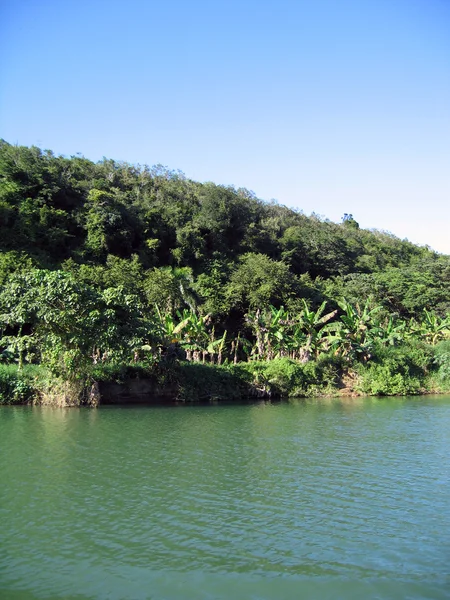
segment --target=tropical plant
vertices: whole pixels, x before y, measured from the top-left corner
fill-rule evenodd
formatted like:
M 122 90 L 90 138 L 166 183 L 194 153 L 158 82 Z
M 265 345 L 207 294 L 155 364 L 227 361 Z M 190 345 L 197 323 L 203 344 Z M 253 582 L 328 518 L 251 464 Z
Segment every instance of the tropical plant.
M 324 301 L 316 311 L 310 310 L 305 300 L 302 299 L 303 305 L 303 309 L 299 317 L 300 330 L 305 334 L 305 340 L 303 345 L 300 350 L 300 358 L 302 362 L 308 362 L 312 356 L 317 357 L 320 349 L 323 345 L 324 341 L 323 337 L 325 332 L 323 326 L 336 316 L 338 311 L 334 310 L 324 315 L 323 313 L 326 307 L 326 301 Z
M 372 330 L 375 337 L 379 340 L 382 345 L 388 345 L 393 346 L 399 344 L 409 336 L 409 332 L 407 329 L 407 322 L 394 319 L 391 315 L 389 318 L 383 323 L 379 323 L 374 326 Z
M 294 321 L 290 319 L 289 314 L 283 306 L 278 309 L 271 304 L 268 310 L 261 311 L 260 309 L 247 313 L 246 317 L 246 321 L 251 327 L 255 337 L 255 342 L 251 354 L 255 358 L 266 360 L 271 360 L 277 357 L 287 356 L 291 345 L 291 331 Z
M 450 337 L 450 316 L 448 315 L 443 318 L 424 308 L 422 319 L 418 322 L 414 319 L 411 320 L 410 327 L 412 334 L 432 345 L 436 345 L 440 341 Z
M 360 358 L 364 360 L 370 358 L 372 346 L 378 330 L 377 323 L 375 317 L 382 307 L 380 306 L 373 306 L 373 300 L 369 298 L 362 307 L 357 303 L 355 306 L 343 299 L 337 303 L 344 312 L 340 317 L 340 321 L 332 324 L 326 329 L 328 346 L 349 360 L 352 358 Z

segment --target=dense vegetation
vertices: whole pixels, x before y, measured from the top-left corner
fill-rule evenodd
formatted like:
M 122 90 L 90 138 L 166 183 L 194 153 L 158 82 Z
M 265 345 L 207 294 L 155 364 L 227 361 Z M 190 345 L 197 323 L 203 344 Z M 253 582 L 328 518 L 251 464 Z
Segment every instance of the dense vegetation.
M 194 397 L 203 384 L 211 387 L 211 395 L 220 397 L 222 389 L 239 389 L 239 394 L 331 393 L 338 388 L 370 394 L 405 394 L 444 389 L 450 379 L 450 290 L 450 258 L 382 232 L 361 230 L 350 214 L 339 225 L 274 203 L 262 202 L 249 190 L 192 181 L 180 173 L 160 167 L 137 166 L 105 159 L 96 164 L 80 156 L 65 158 L 35 147 L 17 147 L 2 141 L 0 145 L 0 364 L 0 401 L 22 401 L 32 396 L 32 389 L 55 388 L 69 384 L 86 391 L 94 381 L 135 376 L 152 377 L 163 385 L 170 379 L 181 391 L 186 380 L 191 382 L 183 397 Z

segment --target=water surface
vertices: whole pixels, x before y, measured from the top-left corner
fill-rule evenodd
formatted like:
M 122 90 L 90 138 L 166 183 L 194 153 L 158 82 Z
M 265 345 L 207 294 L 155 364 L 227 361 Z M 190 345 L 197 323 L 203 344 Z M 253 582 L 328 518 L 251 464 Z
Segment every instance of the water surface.
M 0 598 L 15 600 L 56 599 L 142 600 L 285 599 L 449 599 L 450 591 L 450 397 L 400 399 L 311 400 L 280 404 L 121 408 L 107 407 L 96 410 L 0 407 Z

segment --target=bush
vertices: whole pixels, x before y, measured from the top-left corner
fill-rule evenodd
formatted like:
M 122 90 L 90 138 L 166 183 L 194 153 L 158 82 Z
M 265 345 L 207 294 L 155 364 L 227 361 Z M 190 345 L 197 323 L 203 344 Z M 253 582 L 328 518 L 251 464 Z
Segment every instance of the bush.
M 359 389 L 363 394 L 384 396 L 387 395 L 411 395 L 419 393 L 421 389 L 421 382 L 418 378 L 410 376 L 400 372 L 393 370 L 391 365 L 384 365 L 374 364 L 364 369 L 360 369 L 359 373 L 361 377 L 359 385 Z
M 304 380 L 303 366 L 299 363 L 287 358 L 283 358 L 265 362 L 253 363 L 254 367 L 253 372 L 255 386 L 262 391 L 267 391 L 269 395 L 282 396 L 288 395 L 295 389 L 303 386 Z
M 427 376 L 433 367 L 433 361 L 434 353 L 432 347 L 417 341 L 411 341 L 400 346 L 380 347 L 375 347 L 373 359 L 370 363 L 357 367 L 360 377 L 359 392 L 370 395 L 411 395 L 420 393 L 424 389 Z
M 0 404 L 22 404 L 30 402 L 36 397 L 36 388 L 34 378 L 36 369 L 32 367 L 27 367 L 21 371 L 18 370 L 16 365 L 8 365 L 0 364 Z
M 450 340 L 446 340 L 437 344 L 434 349 L 435 355 L 434 360 L 434 364 L 437 365 L 438 369 L 437 375 L 439 380 L 444 383 L 450 384 Z
M 244 372 L 224 366 L 187 362 L 183 362 L 178 364 L 166 369 L 160 374 L 165 377 L 169 377 L 178 388 L 178 396 L 180 400 L 191 401 L 214 400 L 238 400 L 249 396 L 249 388 L 245 377 L 241 378 Z
M 241 380 L 246 382 L 252 395 L 281 397 L 279 396 L 306 396 L 328 394 L 336 389 L 339 381 L 342 368 L 342 358 L 323 354 L 315 361 L 303 363 L 287 358 L 276 359 L 271 361 L 258 361 L 246 363 L 241 363 L 232 367 Z
M 133 365 L 109 363 L 99 363 L 86 370 L 85 379 L 100 382 L 111 382 L 122 383 L 130 379 L 147 378 L 151 378 L 153 375 L 153 369 L 146 364 L 138 363 L 131 364 Z
M 316 361 L 310 361 L 304 365 L 304 369 L 307 387 L 305 395 L 311 396 L 312 395 L 330 394 L 338 388 L 344 371 L 348 369 L 348 365 L 343 357 L 330 354 L 321 354 Z

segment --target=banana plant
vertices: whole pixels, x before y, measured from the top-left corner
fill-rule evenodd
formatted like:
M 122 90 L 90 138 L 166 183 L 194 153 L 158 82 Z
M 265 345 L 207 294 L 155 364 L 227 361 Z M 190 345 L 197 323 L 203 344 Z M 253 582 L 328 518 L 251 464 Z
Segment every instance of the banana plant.
M 292 328 L 292 332 L 289 338 L 287 346 L 288 346 L 288 354 L 289 358 L 293 359 L 300 360 L 304 357 L 303 350 L 306 344 L 307 336 L 302 327 L 302 323 L 296 320 Z
M 408 332 L 405 321 L 397 321 L 391 315 L 385 323 L 379 324 L 375 327 L 373 329 L 375 336 L 383 345 L 388 346 L 388 345 L 393 346 L 399 344 L 408 337 Z
M 217 364 L 221 365 L 223 357 L 223 352 L 226 346 L 227 331 L 226 330 L 221 338 L 215 340 L 214 333 L 214 328 L 213 328 L 210 341 L 208 345 L 207 350 L 211 358 L 211 362 L 214 363 L 214 358 L 217 353 Z
M 200 360 L 201 355 L 204 362 L 208 349 L 209 335 L 206 325 L 210 318 L 209 314 L 205 316 L 201 316 L 197 314 L 192 310 L 184 309 L 181 314 L 179 310 L 176 313 L 179 319 L 178 325 L 180 337 L 179 343 L 187 352 L 187 357 L 189 361 L 192 357 L 196 361 Z
M 442 340 L 450 337 L 450 314 L 443 318 L 440 317 L 429 311 L 425 308 L 422 319 L 418 324 L 415 320 L 411 320 L 410 325 L 412 334 L 418 337 L 429 344 L 433 345 Z
M 303 309 L 300 314 L 298 320 L 300 327 L 300 331 L 302 331 L 305 337 L 300 352 L 300 359 L 303 362 L 308 362 L 312 355 L 317 356 L 321 346 L 324 333 L 323 326 L 336 316 L 338 311 L 334 310 L 328 313 L 323 314 L 327 304 L 325 300 L 316 311 L 310 310 L 305 300 L 302 299 L 303 305 Z
M 169 313 L 162 314 L 157 304 L 155 307 L 155 311 L 157 318 L 157 329 L 162 345 L 166 345 L 178 343 L 183 339 L 183 329 L 185 329 L 188 323 L 188 318 L 186 317 L 177 323 L 173 316 Z
M 270 360 L 274 358 L 287 355 L 288 353 L 290 338 L 290 330 L 293 324 L 289 317 L 288 313 L 283 306 L 278 309 L 270 305 L 269 310 L 263 311 L 259 309 L 246 315 L 246 321 L 251 327 L 255 336 L 255 342 L 251 354 L 255 357 L 265 360 Z
M 327 335 L 327 342 L 330 348 L 334 348 L 336 352 L 345 357 L 349 358 L 354 355 L 359 356 L 366 360 L 370 357 L 373 342 L 376 336 L 377 326 L 375 316 L 383 308 L 380 306 L 371 307 L 372 299 L 368 297 L 362 309 L 358 303 L 354 306 L 345 300 L 340 301 L 338 303 L 344 314 L 340 315 L 340 321 L 327 327 L 326 331 Z
M 206 323 L 209 319 L 209 315 L 202 317 L 198 315 L 192 310 L 184 309 L 183 312 L 177 311 L 175 319 L 170 313 L 162 314 L 158 306 L 155 307 L 156 323 L 156 332 L 159 339 L 158 345 L 160 354 L 165 349 L 177 344 L 186 351 L 188 360 L 194 359 L 199 361 L 199 356 L 201 352 L 205 352 L 209 337 L 206 327 Z
M 268 323 L 267 339 L 270 356 L 267 358 L 272 358 L 286 356 L 288 352 L 292 326 L 294 322 L 290 319 L 288 311 L 286 311 L 282 305 L 279 310 L 270 304 L 270 317 Z
M 252 343 L 245 337 L 244 338 L 239 330 L 237 337 L 231 342 L 231 356 L 234 364 L 237 364 L 239 361 L 239 355 L 245 356 L 248 360 L 252 353 L 253 347 Z

